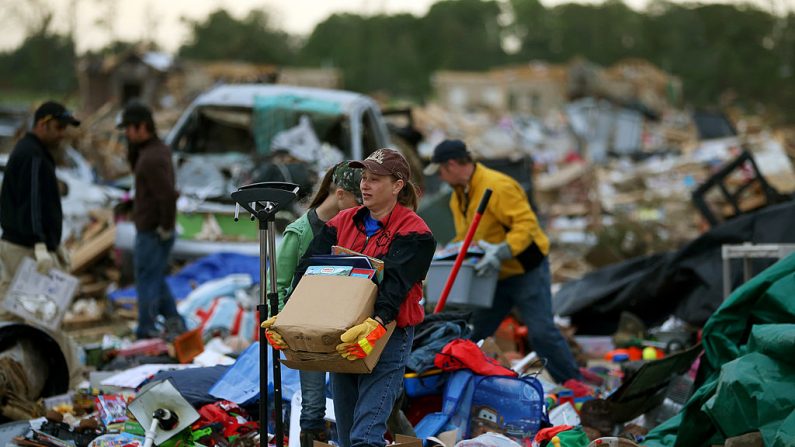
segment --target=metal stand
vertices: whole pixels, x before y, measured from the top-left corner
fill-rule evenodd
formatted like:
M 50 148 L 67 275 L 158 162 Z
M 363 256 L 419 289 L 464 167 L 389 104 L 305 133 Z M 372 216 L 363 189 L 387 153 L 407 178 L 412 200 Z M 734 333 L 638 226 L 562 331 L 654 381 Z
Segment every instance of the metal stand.
M 795 251 L 795 244 L 756 244 L 746 243 L 734 245 L 728 244 L 722 246 L 723 274 L 723 296 L 724 300 L 731 294 L 732 288 L 732 284 L 730 260 L 734 258 L 743 258 L 743 282 L 747 282 L 753 275 L 751 271 L 751 258 L 783 259 Z
M 238 221 L 238 213 L 241 206 L 251 214 L 251 220 L 259 220 L 260 270 L 260 303 L 258 307 L 260 324 L 269 318 L 278 315 L 278 294 L 276 288 L 275 229 L 275 214 L 296 199 L 299 188 L 297 184 L 282 182 L 263 182 L 243 186 L 231 194 L 232 199 L 236 202 L 235 221 Z M 260 446 L 268 445 L 267 420 L 268 385 L 267 380 L 267 346 L 264 331 L 260 326 L 259 338 L 260 348 Z M 282 396 L 279 351 L 272 347 L 275 415 L 275 439 L 277 447 L 284 447 L 284 429 L 282 415 Z M 266 295 L 266 268 L 269 272 L 269 289 Z M 267 314 L 270 306 L 270 315 Z

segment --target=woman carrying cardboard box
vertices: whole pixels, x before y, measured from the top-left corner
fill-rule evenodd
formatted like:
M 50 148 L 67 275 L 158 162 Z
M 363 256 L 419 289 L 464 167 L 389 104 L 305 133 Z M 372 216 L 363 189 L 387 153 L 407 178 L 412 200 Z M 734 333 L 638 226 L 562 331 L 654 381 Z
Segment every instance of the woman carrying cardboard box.
M 343 161 L 328 170 L 310 204 L 307 212 L 286 227 L 277 257 L 277 288 L 280 312 L 284 305 L 285 299 L 291 290 L 291 285 L 299 259 L 306 251 L 314 237 L 319 234 L 325 224 L 342 210 L 362 205 L 362 198 L 360 189 L 361 169 L 349 167 L 349 161 Z M 302 394 L 300 424 L 300 447 L 312 447 L 315 440 L 327 443 L 328 437 L 325 424 L 326 392 L 326 372 L 300 370 L 299 375 Z M 276 316 L 262 323 L 264 328 L 268 328 L 275 322 Z
M 344 333 L 337 348 L 341 356 L 352 361 L 367 357 L 378 340 L 386 334 L 386 325 L 395 322 L 396 326 L 371 374 L 331 373 L 331 379 L 339 441 L 342 447 L 385 446 L 386 421 L 402 388 L 403 375 L 412 344 L 415 326 L 424 319 L 424 311 L 420 303 L 422 296 L 422 284 L 431 262 L 436 243 L 428 226 L 415 212 L 418 198 L 407 160 L 400 152 L 390 149 L 379 149 L 361 162 L 351 162 L 349 166 L 363 168 L 361 187 L 363 206 L 342 211 L 327 223 L 320 233 L 313 240 L 303 257 L 330 253 L 332 246 L 337 245 L 384 261 L 384 274 L 378 288 L 373 315 Z M 293 284 L 297 284 L 306 267 L 298 267 Z M 274 343 L 271 337 L 279 334 L 268 332 L 270 342 Z

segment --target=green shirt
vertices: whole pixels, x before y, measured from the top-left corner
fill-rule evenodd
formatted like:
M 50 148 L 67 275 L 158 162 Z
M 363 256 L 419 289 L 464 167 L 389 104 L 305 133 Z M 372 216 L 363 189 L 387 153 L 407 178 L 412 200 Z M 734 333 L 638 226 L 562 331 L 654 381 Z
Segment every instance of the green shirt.
M 311 209 L 286 227 L 277 255 L 276 265 L 277 269 L 277 289 L 279 305 L 279 312 L 283 309 L 285 298 L 291 291 L 293 278 L 298 262 L 308 248 L 315 235 L 319 232 L 325 223 L 318 217 L 315 209 Z

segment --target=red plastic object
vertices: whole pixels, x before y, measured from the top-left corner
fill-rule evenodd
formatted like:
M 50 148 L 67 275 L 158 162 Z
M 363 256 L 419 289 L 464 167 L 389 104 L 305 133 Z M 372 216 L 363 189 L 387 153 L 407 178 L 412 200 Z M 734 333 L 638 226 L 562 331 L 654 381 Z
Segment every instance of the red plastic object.
M 521 324 L 513 315 L 508 315 L 501 323 L 493 336 L 497 339 L 501 339 L 509 341 L 516 345 L 516 349 L 523 357 L 526 353 L 527 349 L 526 339 L 527 341 L 528 330 L 526 326 Z
M 612 350 L 605 354 L 604 359 L 608 361 L 613 361 L 617 355 L 625 355 L 629 361 L 635 361 L 642 360 L 642 349 L 635 347 L 632 347 L 624 349 L 616 349 Z

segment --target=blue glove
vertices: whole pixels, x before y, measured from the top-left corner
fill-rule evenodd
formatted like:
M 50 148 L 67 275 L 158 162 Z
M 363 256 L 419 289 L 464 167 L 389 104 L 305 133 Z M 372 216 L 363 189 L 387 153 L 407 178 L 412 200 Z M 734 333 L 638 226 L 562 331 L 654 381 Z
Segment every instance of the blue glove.
M 498 244 L 494 244 L 483 241 L 479 241 L 479 245 L 484 251 L 484 255 L 481 259 L 475 266 L 475 271 L 478 276 L 483 276 L 495 272 L 499 272 L 502 262 L 512 258 L 513 256 L 507 242 L 503 242 Z

